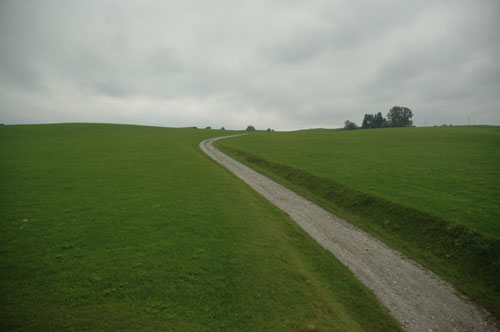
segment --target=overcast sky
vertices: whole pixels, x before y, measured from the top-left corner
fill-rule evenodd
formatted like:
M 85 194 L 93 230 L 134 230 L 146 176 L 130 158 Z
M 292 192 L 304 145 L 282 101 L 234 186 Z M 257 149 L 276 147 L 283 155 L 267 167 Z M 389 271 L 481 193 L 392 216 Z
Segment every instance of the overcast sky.
M 314 127 L 341 128 L 346 119 L 360 124 L 365 113 L 387 112 L 394 105 L 411 107 L 416 126 L 447 123 L 458 124 L 477 123 L 500 125 L 500 0 L 445 1 L 404 0 L 384 1 L 300 1 L 296 0 L 254 1 L 170 1 L 44 1 L 0 0 L 0 123 L 102 122 L 144 124 L 175 127 L 184 126 L 242 129 L 251 124 L 260 129 L 291 130 Z

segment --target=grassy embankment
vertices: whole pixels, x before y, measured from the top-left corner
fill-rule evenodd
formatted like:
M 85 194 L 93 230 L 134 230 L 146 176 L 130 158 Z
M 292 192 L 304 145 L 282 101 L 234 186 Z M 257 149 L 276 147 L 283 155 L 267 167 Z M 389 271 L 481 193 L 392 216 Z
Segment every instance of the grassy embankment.
M 226 133 L 219 131 L 91 124 L 65 124 L 58 125 L 2 126 L 0 133 L 0 330 L 44 331 L 49 330 L 232 331 L 294 331 L 313 323 L 319 331 L 374 331 L 399 330 L 398 326 L 378 303 L 373 295 L 353 277 L 350 272 L 311 239 L 286 216 L 201 152 L 198 145 L 201 140 Z
M 350 131 L 306 131 L 283 133 L 262 133 L 223 140 L 216 144 L 219 148 L 357 225 L 439 274 L 488 309 L 499 319 L 500 311 L 500 127 L 448 127 L 444 128 L 409 128 Z

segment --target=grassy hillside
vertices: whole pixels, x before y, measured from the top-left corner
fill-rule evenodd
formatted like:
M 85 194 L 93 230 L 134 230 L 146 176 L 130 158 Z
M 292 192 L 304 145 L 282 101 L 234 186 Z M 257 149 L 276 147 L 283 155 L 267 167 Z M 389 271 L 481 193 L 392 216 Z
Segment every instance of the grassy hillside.
M 217 143 L 220 148 L 356 224 L 440 274 L 461 290 L 483 304 L 500 317 L 500 211 L 500 127 L 440 127 L 436 128 L 395 128 L 375 130 L 343 131 L 307 131 L 284 133 L 263 133 L 224 140 Z
M 106 330 L 259 331 L 288 331 L 299 330 L 312 323 L 321 331 L 382 331 L 399 329 L 371 293 L 358 282 L 349 271 L 299 229 L 291 220 L 202 153 L 197 146 L 202 139 L 226 133 L 220 131 L 89 124 L 5 126 L 0 129 L 0 330 Z

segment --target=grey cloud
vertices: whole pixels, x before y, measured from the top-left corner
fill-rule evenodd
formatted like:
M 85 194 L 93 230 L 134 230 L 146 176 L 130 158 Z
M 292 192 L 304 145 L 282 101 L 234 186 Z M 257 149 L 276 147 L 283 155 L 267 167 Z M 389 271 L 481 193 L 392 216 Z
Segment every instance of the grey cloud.
M 460 121 L 470 112 L 495 124 L 500 124 L 498 91 L 500 87 L 499 48 L 496 35 L 500 28 L 497 18 L 500 6 L 496 1 L 366 1 L 256 1 L 243 4 L 222 0 L 208 3 L 203 1 L 128 1 L 74 2 L 45 0 L 40 2 L 0 1 L 0 121 L 8 122 L 87 121 L 125 122 L 167 125 L 215 125 L 209 121 L 222 122 L 226 128 L 246 126 L 250 120 L 257 127 L 284 129 L 312 126 L 341 126 L 347 118 L 355 121 L 367 112 L 384 112 L 397 103 L 415 108 L 415 118 L 430 118 L 437 108 L 449 122 Z
M 297 32 L 287 40 L 280 42 L 268 48 L 267 52 L 269 53 L 274 63 L 278 62 L 291 63 L 292 65 L 298 62 L 304 62 L 318 55 L 324 51 L 329 47 L 329 31 L 324 31 L 323 29 L 319 31 L 316 30 L 302 31 Z
M 500 67 L 497 62 L 500 48 L 497 43 L 492 43 L 493 37 L 491 28 L 495 26 L 495 18 L 490 13 L 484 12 L 472 14 L 468 11 L 464 11 L 455 19 L 460 20 L 460 25 L 449 30 L 446 35 L 430 42 L 407 46 L 401 50 L 399 56 L 380 66 L 377 75 L 365 84 L 364 92 L 375 100 L 387 99 L 392 95 L 399 93 L 411 93 L 418 96 L 423 101 L 446 101 L 451 105 L 461 102 L 467 99 L 499 99 L 491 92 L 500 86 Z
M 358 47 L 392 30 L 396 30 L 407 26 L 417 19 L 419 15 L 426 7 L 426 2 L 420 1 L 412 3 L 397 1 L 381 1 L 375 2 L 359 1 L 342 2 L 325 2 L 316 13 L 317 23 L 312 27 L 299 25 L 288 38 L 273 45 L 270 52 L 276 60 L 286 62 L 299 62 L 306 61 L 326 51 L 341 52 Z M 395 16 L 390 13 L 397 13 Z
M 0 63 L 2 64 L 0 67 L 0 83 L 11 87 L 18 90 L 27 90 L 38 89 L 40 85 L 39 79 L 40 75 L 35 67 L 28 61 L 20 61 L 15 54 L 4 53 L 0 53 Z
M 149 67 L 150 74 L 159 76 L 175 74 L 180 72 L 184 69 L 184 65 L 177 50 L 171 48 L 165 47 L 155 49 L 149 53 L 146 57 L 146 66 Z

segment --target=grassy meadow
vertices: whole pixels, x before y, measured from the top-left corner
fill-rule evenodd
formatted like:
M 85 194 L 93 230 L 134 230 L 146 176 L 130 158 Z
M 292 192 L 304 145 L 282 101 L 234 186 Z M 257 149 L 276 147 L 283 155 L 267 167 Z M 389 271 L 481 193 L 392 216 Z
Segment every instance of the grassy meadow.
M 315 130 L 283 133 L 260 133 L 216 142 L 219 148 L 298 192 L 371 233 L 439 274 L 494 313 L 496 317 L 500 316 L 500 127 L 473 126 L 468 127 L 395 128 L 349 131 Z
M 312 324 L 320 331 L 399 331 L 399 327 L 364 286 L 343 266 L 310 238 L 283 213 L 266 201 L 227 171 L 203 154 L 197 145 L 204 139 L 230 133 L 221 131 L 96 124 L 0 126 L 0 330 L 47 331 L 72 330 L 213 331 L 299 331 Z

